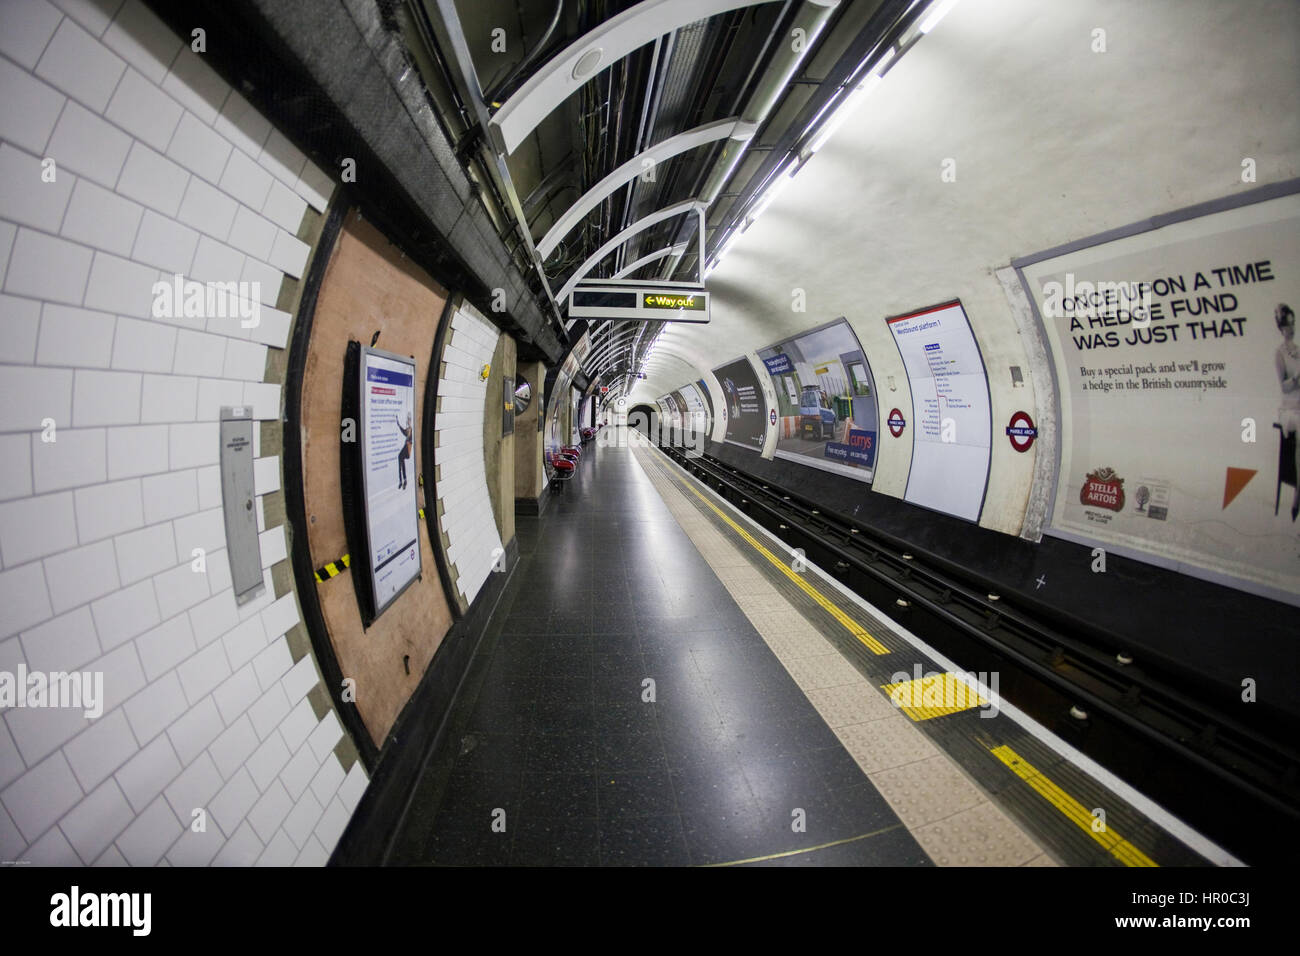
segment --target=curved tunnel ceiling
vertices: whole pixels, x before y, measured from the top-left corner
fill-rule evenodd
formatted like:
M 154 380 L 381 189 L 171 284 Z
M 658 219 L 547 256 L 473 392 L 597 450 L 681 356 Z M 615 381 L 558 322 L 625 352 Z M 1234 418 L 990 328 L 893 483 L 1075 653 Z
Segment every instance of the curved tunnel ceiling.
M 766 181 L 765 161 L 773 150 L 785 151 L 822 115 L 822 106 L 885 47 L 887 37 L 917 20 L 936 0 L 599 0 L 577 5 L 518 5 L 512 0 L 422 0 L 433 54 L 425 78 L 451 107 L 449 122 L 460 127 L 456 145 L 486 187 L 481 196 L 517 258 L 533 271 L 532 290 L 553 309 L 571 344 L 580 331 L 562 318 L 566 294 L 579 278 L 634 274 L 647 278 L 694 279 L 731 211 L 747 205 L 756 185 Z M 697 201 L 701 216 L 668 215 Z
M 1215 0 L 1141 4 L 1042 4 L 1033 0 L 970 0 L 957 6 L 934 32 L 899 59 L 864 104 L 733 246 L 708 279 L 713 321 L 709 326 L 674 326 L 670 337 L 697 362 L 689 372 L 675 361 L 651 362 L 628 398 L 651 401 L 726 361 L 844 315 L 850 320 L 879 381 L 903 370 L 883 318 L 960 296 L 990 367 L 1024 359 L 1024 349 L 994 270 L 1021 256 L 1228 193 L 1241 185 L 1241 156 L 1255 158 L 1261 183 L 1297 176 L 1300 121 L 1283 83 L 1260 88 L 1257 77 L 1300 76 L 1300 59 L 1293 41 L 1300 23 L 1297 5 L 1277 1 L 1265 15 L 1279 25 L 1266 35 Z M 1106 53 L 1092 52 L 1093 32 L 1102 23 L 1110 39 Z M 954 182 L 941 178 L 946 160 L 953 160 Z M 1238 106 L 1250 88 L 1251 112 Z M 807 311 L 794 310 L 801 289 Z

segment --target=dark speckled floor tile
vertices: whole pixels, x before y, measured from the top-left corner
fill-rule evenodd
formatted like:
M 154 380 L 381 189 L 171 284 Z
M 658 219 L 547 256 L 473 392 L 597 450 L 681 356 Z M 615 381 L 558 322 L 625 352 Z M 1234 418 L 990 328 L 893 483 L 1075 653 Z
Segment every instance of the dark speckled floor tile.
M 462 771 L 505 772 L 521 770 L 525 749 L 525 738 L 521 735 L 485 733 L 472 733 L 460 738 L 459 751 L 455 761 L 455 768 Z
M 687 846 L 694 864 L 715 864 L 739 861 L 771 853 L 783 835 L 774 834 L 770 816 L 761 812 L 756 805 L 729 810 L 696 810 L 682 814 L 682 825 Z
M 450 776 L 445 796 L 433 821 L 435 830 L 450 827 L 469 828 L 480 824 L 488 825 L 495 810 L 503 809 L 509 814 L 521 804 L 521 772 L 484 772 L 455 770 Z
M 602 821 L 621 818 L 673 814 L 677 811 L 670 777 L 666 769 L 655 771 L 610 771 L 597 774 L 599 816 Z
M 430 830 L 420 862 L 437 865 L 462 866 L 503 866 L 509 863 L 513 835 L 509 829 L 508 815 L 506 832 L 494 832 L 489 820 L 480 825 L 449 827 Z
M 590 734 L 536 734 L 529 737 L 523 763 L 523 770 L 535 773 L 555 772 L 568 773 L 591 773 L 595 768 L 596 738 Z
M 675 813 L 654 816 L 613 819 L 601 819 L 598 824 L 600 863 L 605 866 L 686 866 L 691 862 L 679 818 Z
M 595 817 L 546 817 L 534 819 L 525 816 L 517 826 L 509 863 L 516 866 L 593 866 L 599 864 L 599 836 Z
M 668 768 L 662 744 L 656 732 L 645 732 L 600 734 L 596 738 L 596 753 L 595 768 L 598 773 L 624 771 L 647 772 L 666 772 Z
M 526 819 L 571 816 L 596 818 L 598 806 L 596 780 L 592 772 L 570 772 L 566 773 L 525 771 L 520 780 L 518 804 Z

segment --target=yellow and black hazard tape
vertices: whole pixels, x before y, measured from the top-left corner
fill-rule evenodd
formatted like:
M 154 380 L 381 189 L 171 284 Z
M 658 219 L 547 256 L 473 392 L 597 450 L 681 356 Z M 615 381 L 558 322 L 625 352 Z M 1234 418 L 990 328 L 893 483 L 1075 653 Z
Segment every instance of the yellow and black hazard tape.
M 350 555 L 346 554 L 340 558 L 333 562 L 326 563 L 322 568 L 316 569 L 314 573 L 317 581 L 323 582 L 336 576 L 341 573 L 346 568 L 350 567 Z

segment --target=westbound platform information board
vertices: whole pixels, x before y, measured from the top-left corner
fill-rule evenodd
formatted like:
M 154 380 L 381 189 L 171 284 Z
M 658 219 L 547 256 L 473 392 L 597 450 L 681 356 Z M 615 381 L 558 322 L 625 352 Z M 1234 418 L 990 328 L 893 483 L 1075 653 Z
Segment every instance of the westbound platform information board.
M 368 550 L 367 567 L 371 581 L 374 611 L 376 618 L 421 572 L 416 491 L 418 468 L 415 452 L 414 408 L 415 364 L 413 359 L 366 347 L 362 350 L 360 386 L 362 468 Z
M 991 445 L 991 400 L 984 362 L 961 302 L 953 302 L 886 320 L 907 370 L 912 397 L 914 430 L 913 453 L 904 500 L 972 521 L 979 519 L 989 472 Z

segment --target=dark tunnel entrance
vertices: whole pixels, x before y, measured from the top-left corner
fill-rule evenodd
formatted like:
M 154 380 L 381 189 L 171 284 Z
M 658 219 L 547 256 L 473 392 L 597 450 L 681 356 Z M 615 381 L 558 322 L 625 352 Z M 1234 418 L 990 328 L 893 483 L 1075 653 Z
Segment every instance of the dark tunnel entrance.
M 629 413 L 627 421 L 628 427 L 638 429 L 649 440 L 657 432 L 658 418 L 658 411 L 652 406 L 638 403 Z

